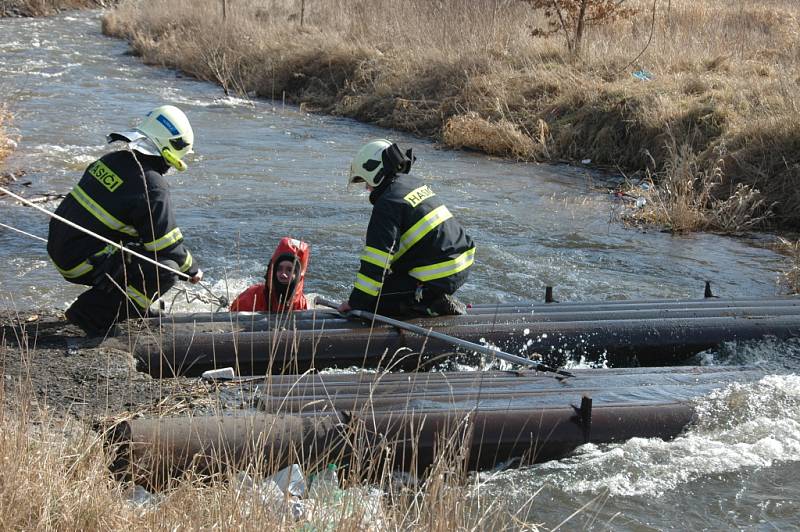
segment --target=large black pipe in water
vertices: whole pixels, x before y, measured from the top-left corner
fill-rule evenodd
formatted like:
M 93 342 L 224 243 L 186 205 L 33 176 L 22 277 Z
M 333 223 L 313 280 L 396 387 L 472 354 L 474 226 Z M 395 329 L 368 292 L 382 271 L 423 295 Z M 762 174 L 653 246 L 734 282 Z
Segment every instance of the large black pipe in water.
M 310 417 L 262 415 L 190 417 L 134 419 L 118 423 L 105 433 L 106 445 L 113 451 L 112 470 L 120 480 L 134 481 L 151 489 L 162 489 L 168 486 L 171 480 L 191 471 L 200 475 L 211 475 L 233 469 L 267 472 L 273 472 L 292 463 L 317 464 L 323 467 L 328 461 L 338 461 L 343 440 L 337 429 L 338 420 L 335 416 L 323 415 Z
M 661 368 L 635 368 L 596 370 L 575 370 L 575 378 L 559 379 L 533 371 L 503 372 L 442 372 L 343 374 L 328 374 L 293 376 L 274 376 L 257 385 L 260 408 L 268 413 L 292 415 L 336 411 L 403 411 L 411 409 L 429 410 L 437 406 L 440 410 L 513 409 L 563 405 L 566 398 L 575 398 L 585 395 L 592 396 L 597 404 L 656 402 L 681 402 L 729 383 L 750 381 L 761 377 L 764 373 L 750 368 L 717 366 L 704 368 L 681 367 Z
M 569 358 L 604 361 L 613 366 L 647 366 L 671 364 L 724 342 L 755 340 L 770 337 L 785 339 L 800 336 L 800 315 L 771 315 L 760 312 L 754 315 L 747 314 L 730 316 L 577 321 L 492 323 L 460 325 L 457 317 L 446 321 L 446 325 L 433 328 L 438 332 L 471 342 L 494 345 L 503 350 L 523 356 L 537 354 L 550 366 L 561 366 Z M 134 352 L 140 369 L 156 376 L 195 375 L 212 368 L 233 366 L 238 374 L 301 373 L 311 368 L 344 367 L 355 366 L 410 370 L 455 350 L 447 341 L 429 338 L 384 326 L 373 328 L 363 324 L 356 324 L 351 328 L 316 330 L 294 330 L 255 332 L 176 332 L 139 343 Z
M 692 420 L 694 400 L 733 382 L 752 382 L 764 375 L 760 370 L 738 367 L 682 367 L 649 369 L 575 370 L 576 377 L 560 381 L 533 371 L 486 372 L 289 375 L 267 377 L 268 383 L 261 385 L 263 413 L 233 416 L 133 419 L 119 424 L 106 436 L 116 455 L 113 467 L 122 477 L 159 489 L 190 469 L 202 473 L 215 473 L 230 468 L 269 472 L 293 462 L 312 470 L 330 462 L 350 464 L 360 478 L 373 478 L 388 469 L 422 472 L 437 460 L 457 457 L 455 466 L 479 471 L 516 458 L 530 463 L 563 457 L 582 444 L 619 442 L 634 437 L 672 439 Z
M 436 331 L 445 327 L 471 325 L 522 324 L 541 322 L 592 321 L 617 321 L 635 319 L 696 318 L 711 317 L 743 317 L 756 318 L 774 316 L 800 316 L 800 305 L 769 307 L 765 306 L 745 307 L 645 309 L 583 310 L 572 312 L 551 312 L 492 314 L 469 314 L 461 316 L 449 316 L 408 319 L 408 323 Z M 161 330 L 191 334 L 206 332 L 239 331 L 256 332 L 290 330 L 315 330 L 321 332 L 329 330 L 369 328 L 370 322 L 357 321 L 336 315 L 325 317 L 318 316 L 315 320 L 296 319 L 288 323 L 267 318 L 245 323 L 216 323 L 202 322 L 190 324 L 178 323 L 162 323 Z M 376 327 L 386 327 L 381 322 L 375 322 Z
M 271 472 L 292 463 L 300 463 L 312 471 L 332 462 L 343 464 L 355 457 L 363 475 L 372 478 L 385 470 L 387 458 L 391 469 L 422 473 L 438 459 L 457 456 L 465 457 L 459 466 L 472 470 L 485 470 L 517 457 L 531 463 L 563 457 L 582 444 L 619 442 L 634 437 L 671 439 L 678 435 L 692 419 L 694 409 L 686 402 L 651 405 L 606 405 L 592 408 L 590 399 L 578 397 L 577 404 L 531 410 L 475 410 L 333 413 L 319 413 L 309 416 L 274 416 L 267 414 L 175 418 L 133 419 L 121 423 L 108 433 L 107 441 L 114 453 L 112 468 L 119 478 L 133 481 L 153 489 L 163 489 L 171 480 L 191 471 L 204 475 L 224 472 L 229 469 Z M 352 441 L 360 442 L 357 448 L 350 447 Z

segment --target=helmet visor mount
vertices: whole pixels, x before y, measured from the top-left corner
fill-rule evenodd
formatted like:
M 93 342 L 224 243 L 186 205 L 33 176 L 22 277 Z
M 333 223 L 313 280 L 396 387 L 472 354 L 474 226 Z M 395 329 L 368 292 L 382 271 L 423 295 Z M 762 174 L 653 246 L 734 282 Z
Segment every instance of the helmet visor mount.
M 180 151 L 188 147 L 190 145 L 181 137 L 176 137 L 178 138 L 173 138 L 169 140 L 170 145 L 176 150 Z

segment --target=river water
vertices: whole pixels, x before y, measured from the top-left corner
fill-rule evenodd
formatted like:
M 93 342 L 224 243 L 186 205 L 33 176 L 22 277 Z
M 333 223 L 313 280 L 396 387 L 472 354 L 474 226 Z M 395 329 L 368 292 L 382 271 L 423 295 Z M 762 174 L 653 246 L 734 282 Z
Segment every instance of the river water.
M 557 300 L 579 300 L 701 297 L 704 280 L 711 279 L 716 293 L 725 297 L 768 296 L 779 294 L 778 273 L 785 259 L 748 241 L 705 234 L 676 237 L 662 232 L 625 229 L 612 219 L 619 207 L 586 171 L 570 167 L 512 163 L 463 152 L 441 150 L 429 141 L 335 117 L 310 115 L 280 103 L 226 98 L 218 87 L 181 76 L 175 71 L 145 66 L 127 54 L 127 43 L 100 35 L 98 13 L 79 13 L 44 19 L 0 19 L 0 91 L 13 113 L 20 144 L 5 169 L 26 169 L 27 195 L 68 192 L 88 163 L 106 152 L 105 134 L 130 127 L 151 108 L 162 103 L 175 103 L 187 113 L 195 130 L 196 147 L 189 171 L 169 177 L 179 224 L 212 289 L 232 296 L 259 277 L 279 238 L 288 235 L 311 242 L 312 254 L 306 289 L 338 300 L 347 296 L 357 265 L 370 210 L 366 195 L 345 186 L 350 158 L 364 141 L 388 135 L 403 147 L 412 146 L 418 158 L 413 172 L 428 180 L 477 242 L 479 255 L 470 280 L 459 293 L 466 302 L 506 302 L 541 298 L 547 285 L 554 286 Z M 580 509 L 564 528 L 644 530 L 659 529 L 787 529 L 800 524 L 800 402 L 800 344 L 766 342 L 758 345 L 736 346 L 698 358 L 696 363 L 759 363 L 771 374 L 762 381 L 721 391 L 700 403 L 697 425 L 676 441 L 634 440 L 617 446 L 585 447 L 568 459 L 528 468 L 480 475 L 480 492 L 507 502 L 523 521 L 553 527 Z M 0 227 L 0 309 L 65 308 L 82 289 L 63 281 L 48 260 L 42 242 Z M 44 238 L 48 220 L 38 211 L 1 200 L 0 222 Z M 177 310 L 209 310 L 208 305 L 175 291 L 164 299 Z M 41 204 L 52 211 L 58 204 L 53 201 Z

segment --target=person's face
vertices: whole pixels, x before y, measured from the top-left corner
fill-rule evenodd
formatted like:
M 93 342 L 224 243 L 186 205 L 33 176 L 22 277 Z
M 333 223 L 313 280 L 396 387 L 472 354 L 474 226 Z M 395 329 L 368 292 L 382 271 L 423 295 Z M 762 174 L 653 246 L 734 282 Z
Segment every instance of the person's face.
M 278 263 L 276 271 L 276 277 L 278 281 L 283 284 L 288 284 L 292 280 L 294 273 L 294 265 L 293 261 L 288 260 L 284 260 Z

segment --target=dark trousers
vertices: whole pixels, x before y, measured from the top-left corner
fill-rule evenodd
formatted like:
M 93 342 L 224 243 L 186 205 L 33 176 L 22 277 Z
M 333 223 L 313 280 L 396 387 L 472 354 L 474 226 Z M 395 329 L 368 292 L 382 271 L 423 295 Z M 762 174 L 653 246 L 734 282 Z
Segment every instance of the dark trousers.
M 110 255 L 104 256 L 94 262 L 92 271 L 80 277 L 68 280 L 73 283 L 91 286 L 91 288 L 80 295 L 67 311 L 73 315 L 78 315 L 81 321 L 100 331 L 106 330 L 115 323 L 130 318 L 145 317 L 152 302 L 170 289 L 177 282 L 177 276 L 173 273 L 126 253 L 123 261 L 123 254 L 117 252 Z M 159 260 L 161 264 L 177 270 L 178 265 L 172 260 Z
M 465 275 L 456 282 L 451 278 L 431 281 L 424 283 L 406 274 L 395 273 L 387 275 L 384 279 L 382 290 L 379 296 L 376 309 L 365 309 L 370 312 L 395 317 L 426 315 L 425 309 L 435 300 L 446 294 L 451 295 L 462 285 L 467 275 Z

